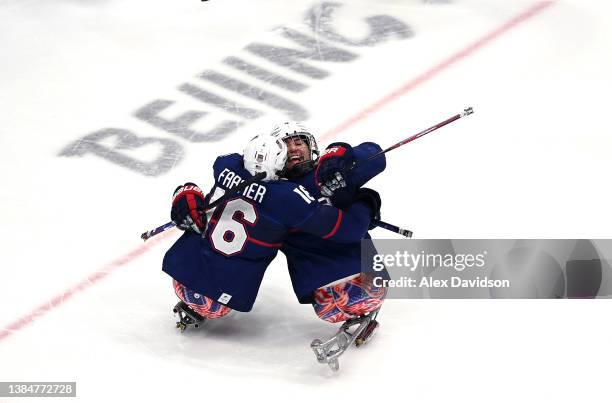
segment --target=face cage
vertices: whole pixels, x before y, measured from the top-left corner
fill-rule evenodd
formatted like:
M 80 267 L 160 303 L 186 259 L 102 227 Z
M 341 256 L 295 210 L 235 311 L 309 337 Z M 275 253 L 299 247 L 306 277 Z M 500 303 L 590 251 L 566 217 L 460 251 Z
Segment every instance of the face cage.
M 299 136 L 304 142 L 305 140 L 310 152 L 310 160 L 301 162 L 297 164 L 289 170 L 285 167 L 279 176 L 289 179 L 294 179 L 305 175 L 313 170 L 319 157 L 319 150 L 314 136 L 309 133 L 294 133 L 296 134 L 287 135 L 282 138 L 284 140 Z
M 319 153 L 318 146 L 314 137 L 311 133 L 302 132 L 300 133 L 296 133 L 284 136 L 282 140 L 290 139 L 294 137 L 298 137 L 306 141 L 309 148 L 310 154 L 310 160 L 315 164 L 319 157 Z

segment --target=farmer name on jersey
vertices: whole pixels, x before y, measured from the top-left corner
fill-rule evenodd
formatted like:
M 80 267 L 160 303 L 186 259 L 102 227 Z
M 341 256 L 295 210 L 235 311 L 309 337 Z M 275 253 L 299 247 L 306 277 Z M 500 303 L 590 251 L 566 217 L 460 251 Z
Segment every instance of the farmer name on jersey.
M 229 190 L 238 185 L 244 181 L 240 176 L 231 170 L 226 168 L 218 175 L 217 182 Z M 266 192 L 266 187 L 260 184 L 256 183 L 252 183 L 244 189 L 241 195 L 256 202 L 261 203 Z

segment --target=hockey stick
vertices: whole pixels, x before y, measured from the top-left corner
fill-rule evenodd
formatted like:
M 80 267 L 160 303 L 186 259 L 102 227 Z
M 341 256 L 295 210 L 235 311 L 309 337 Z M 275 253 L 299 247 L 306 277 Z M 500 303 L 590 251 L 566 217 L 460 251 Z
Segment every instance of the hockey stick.
M 254 176 L 242 182 L 223 196 L 213 202 L 207 206 L 206 212 L 208 212 L 243 190 L 248 186 L 253 183 L 266 177 L 266 172 L 260 172 Z M 174 222 L 170 221 L 152 230 L 145 232 L 140 235 L 144 242 L 153 236 L 158 235 L 158 234 L 176 226 Z
M 473 113 L 473 108 L 468 106 L 464 111 L 449 118 L 416 134 L 401 141 L 379 152 L 360 162 L 356 163 L 349 168 L 351 170 L 364 163 L 366 163 L 394 149 L 398 148 L 419 138 L 442 127 L 447 125 L 461 118 L 469 115 Z
M 442 127 L 447 125 L 461 118 L 469 115 L 473 113 L 473 107 L 464 108 L 464 111 L 451 117 L 424 130 L 399 142 L 379 152 L 360 162 L 354 164 L 348 169 L 351 170 L 362 164 L 366 163 L 394 149 L 398 148 Z M 380 220 L 373 220 L 373 224 L 377 226 L 399 234 L 409 238 L 413 235 L 412 231 L 390 224 Z
M 392 232 L 397 233 L 408 238 L 412 238 L 413 232 L 411 231 L 394 225 L 380 220 L 374 220 L 371 222 L 376 226 L 381 228 L 386 229 Z

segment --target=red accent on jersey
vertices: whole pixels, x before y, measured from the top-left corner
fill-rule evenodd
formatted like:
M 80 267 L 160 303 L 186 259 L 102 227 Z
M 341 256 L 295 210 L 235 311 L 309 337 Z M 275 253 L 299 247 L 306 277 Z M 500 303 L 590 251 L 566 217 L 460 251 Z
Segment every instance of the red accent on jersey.
M 342 210 L 338 210 L 338 217 L 334 227 L 331 232 L 326 235 L 322 237 L 322 239 L 326 239 L 333 236 L 337 231 L 340 226 L 343 216 L 343 212 Z
M 283 244 L 281 243 L 277 243 L 271 244 L 273 243 L 268 243 L 255 239 L 256 238 L 249 237 L 248 240 L 249 241 L 258 245 L 271 248 L 278 248 L 282 247 Z

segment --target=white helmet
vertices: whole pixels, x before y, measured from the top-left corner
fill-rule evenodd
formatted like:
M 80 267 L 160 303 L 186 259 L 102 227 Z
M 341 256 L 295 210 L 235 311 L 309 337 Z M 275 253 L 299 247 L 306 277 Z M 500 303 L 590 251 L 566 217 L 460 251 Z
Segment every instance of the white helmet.
M 297 172 L 293 174 L 299 176 L 313 169 L 319 156 L 319 149 L 315 138 L 305 126 L 298 122 L 290 121 L 275 126 L 270 133 L 271 136 L 278 138 L 284 141 L 285 140 L 292 137 L 298 136 L 305 140 L 310 150 L 310 161 L 306 161 L 295 167 Z
M 262 172 L 266 172 L 266 177 L 262 180 L 266 181 L 277 180 L 279 172 L 284 168 L 287 158 L 287 148 L 285 143 L 280 138 L 265 134 L 263 135 L 258 135 L 251 139 L 246 146 L 243 153 L 243 157 L 244 167 L 253 175 Z

